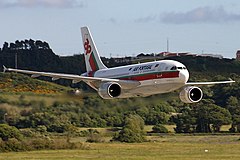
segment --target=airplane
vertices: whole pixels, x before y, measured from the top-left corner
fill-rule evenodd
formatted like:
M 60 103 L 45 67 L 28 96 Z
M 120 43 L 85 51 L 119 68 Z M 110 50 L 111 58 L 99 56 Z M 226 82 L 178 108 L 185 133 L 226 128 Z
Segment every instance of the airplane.
M 9 68 L 4 67 L 4 71 L 19 72 L 19 73 L 30 74 L 34 78 L 41 76 L 46 76 L 51 77 L 53 81 L 61 78 L 66 79 L 72 80 L 72 83 L 77 83 L 83 81 L 97 91 L 100 96 L 104 99 L 124 98 L 135 97 L 145 97 L 153 95 L 171 92 L 176 90 L 181 89 L 179 96 L 181 101 L 185 103 L 196 103 L 200 101 L 203 97 L 203 91 L 197 86 L 206 85 L 223 84 L 236 82 L 231 79 L 227 81 L 209 82 L 188 82 L 189 78 L 189 72 L 184 64 L 177 61 L 171 60 L 162 60 L 138 64 L 129 65 L 118 67 L 111 68 L 107 68 L 103 63 L 93 40 L 92 36 L 88 27 L 82 27 L 81 30 L 83 45 L 85 50 L 84 54 L 86 66 L 86 73 L 79 75 L 66 74 L 34 71 L 17 69 Z

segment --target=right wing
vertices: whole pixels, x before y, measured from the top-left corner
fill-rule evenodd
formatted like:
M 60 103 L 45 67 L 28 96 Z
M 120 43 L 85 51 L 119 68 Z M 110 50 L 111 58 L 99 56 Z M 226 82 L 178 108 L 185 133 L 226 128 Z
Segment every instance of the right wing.
M 77 83 L 81 81 L 83 81 L 87 83 L 97 82 L 98 84 L 106 82 L 116 82 L 120 84 L 122 88 L 129 89 L 134 88 L 140 85 L 141 84 L 139 81 L 127 80 L 113 79 L 109 78 L 91 77 L 77 75 L 69 74 L 56 73 L 46 72 L 40 72 L 36 71 L 24 70 L 8 68 L 7 69 L 4 65 L 3 67 L 3 72 L 9 71 L 11 72 L 15 72 L 27 74 L 31 75 L 32 78 L 35 78 L 40 76 L 44 76 L 51 77 L 53 81 L 61 78 L 65 79 L 72 80 L 72 83 Z
M 210 82 L 188 82 L 184 85 L 198 85 L 196 86 L 203 85 L 208 85 L 223 84 L 232 83 L 236 82 L 231 79 L 228 80 L 230 81 L 224 81 Z

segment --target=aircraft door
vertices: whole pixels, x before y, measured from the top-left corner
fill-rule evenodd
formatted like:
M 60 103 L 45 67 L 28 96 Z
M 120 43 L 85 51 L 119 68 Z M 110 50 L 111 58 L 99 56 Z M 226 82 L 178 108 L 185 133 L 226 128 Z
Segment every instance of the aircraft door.
M 164 70 L 165 66 L 166 65 L 162 63 L 158 66 L 157 70 L 158 74 L 157 72 L 157 78 L 161 78 L 162 76 L 162 71 Z

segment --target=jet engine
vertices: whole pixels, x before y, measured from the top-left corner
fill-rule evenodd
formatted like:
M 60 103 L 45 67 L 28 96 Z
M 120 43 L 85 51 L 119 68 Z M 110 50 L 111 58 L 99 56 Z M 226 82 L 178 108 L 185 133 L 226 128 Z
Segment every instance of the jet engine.
M 98 92 L 100 96 L 104 99 L 110 99 L 115 98 L 119 96 L 120 96 L 121 92 L 121 87 L 118 83 L 112 82 L 106 82 L 108 83 L 103 83 L 101 84 L 99 89 Z
M 188 87 L 184 87 L 180 93 L 179 98 L 180 96 L 181 101 L 185 103 L 195 103 L 199 102 L 202 98 L 203 97 L 203 93 L 201 89 L 199 87 L 191 86 L 186 86 Z

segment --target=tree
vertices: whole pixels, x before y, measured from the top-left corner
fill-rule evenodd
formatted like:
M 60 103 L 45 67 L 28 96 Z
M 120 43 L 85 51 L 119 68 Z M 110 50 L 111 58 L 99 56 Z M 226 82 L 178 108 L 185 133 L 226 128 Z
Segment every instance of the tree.
M 124 117 L 120 114 L 116 113 L 112 113 L 108 112 L 106 113 L 101 117 L 106 121 L 106 125 L 108 126 L 115 127 L 122 127 L 124 122 Z
M 6 124 L 0 124 L 0 137 L 1 137 L 3 141 L 8 141 L 9 138 L 14 138 L 18 140 L 20 140 L 24 137 L 23 136 L 17 128 L 13 126 L 10 126 Z
M 6 123 L 6 119 L 5 119 L 7 114 L 5 110 L 1 109 L 0 110 L 0 123 Z
M 233 96 L 229 97 L 227 100 L 227 104 L 226 108 L 228 109 L 232 116 L 232 125 L 230 129 L 229 128 L 230 132 L 240 132 L 240 106 L 237 98 Z
M 18 40 L 15 41 L 16 49 L 19 50 L 23 49 L 23 44 Z
M 43 49 L 43 42 L 39 40 L 38 39 L 35 43 L 35 44 L 38 50 L 39 49 Z
M 144 133 L 144 122 L 142 118 L 138 115 L 130 115 L 125 118 L 125 124 L 123 128 L 119 133 L 118 135 L 115 135 L 113 139 L 116 140 L 123 142 L 133 143 L 136 142 L 143 142 L 145 140 Z
M 29 40 L 25 39 L 24 44 L 25 42 L 25 49 L 29 50 L 30 48 Z
M 35 50 L 36 46 L 35 48 L 35 41 L 31 39 L 29 40 L 30 50 Z
M 213 104 L 211 112 L 212 116 L 210 120 L 211 120 L 212 126 L 214 132 L 220 132 L 220 129 L 222 125 L 227 125 L 231 123 L 231 119 L 232 117 L 230 113 L 227 109 L 219 107 L 220 106 L 214 105 Z
M 156 105 L 151 105 L 147 107 L 141 107 L 141 108 L 137 110 L 137 112 L 144 120 L 147 125 L 165 124 L 167 123 L 170 117 L 169 115 L 171 112 L 175 112 L 174 108 L 167 103 L 161 102 Z
M 5 51 L 7 51 L 9 48 L 9 44 L 6 42 L 4 42 L 2 50 Z
M 210 126 L 212 123 L 212 127 L 214 132 L 218 132 L 220 131 L 220 127 L 225 124 L 230 124 L 231 122 L 231 117 L 232 119 L 230 112 L 226 109 L 216 105 L 211 102 L 212 101 L 207 100 L 203 100 L 203 102 L 200 102 L 195 108 L 195 112 L 194 112 L 196 119 L 196 126 L 197 124 L 196 131 L 199 132 L 203 132 L 207 133 L 212 132 L 211 126 Z
M 16 50 L 16 44 L 14 43 L 10 43 L 10 50 Z
M 178 133 L 185 133 L 200 132 L 207 133 L 215 131 L 213 132 L 219 132 L 222 125 L 229 124 L 231 123 L 231 116 L 230 112 L 226 109 L 221 107 L 214 104 L 214 101 L 210 100 L 205 100 L 205 99 L 200 102 L 196 104 L 191 105 L 191 107 L 182 109 L 181 114 L 179 114 L 174 117 L 173 116 L 173 121 L 176 125 L 175 131 Z
M 43 44 L 42 44 L 44 49 L 46 50 L 50 49 L 50 47 L 48 43 L 44 41 Z
M 176 133 L 194 133 L 196 130 L 196 119 L 193 114 L 193 111 L 189 108 L 184 108 L 181 110 L 181 114 L 177 114 L 176 116 L 173 116 L 173 121 L 176 125 L 176 129 L 175 127 L 174 129 Z
M 24 41 L 22 39 L 20 42 L 23 50 L 24 48 L 26 51 L 27 48 Z
M 165 124 L 167 123 L 169 119 L 169 115 L 163 112 L 159 112 L 152 110 L 151 110 L 148 115 L 147 114 L 145 118 L 147 119 L 145 121 L 147 125 L 152 125 L 161 124 Z

